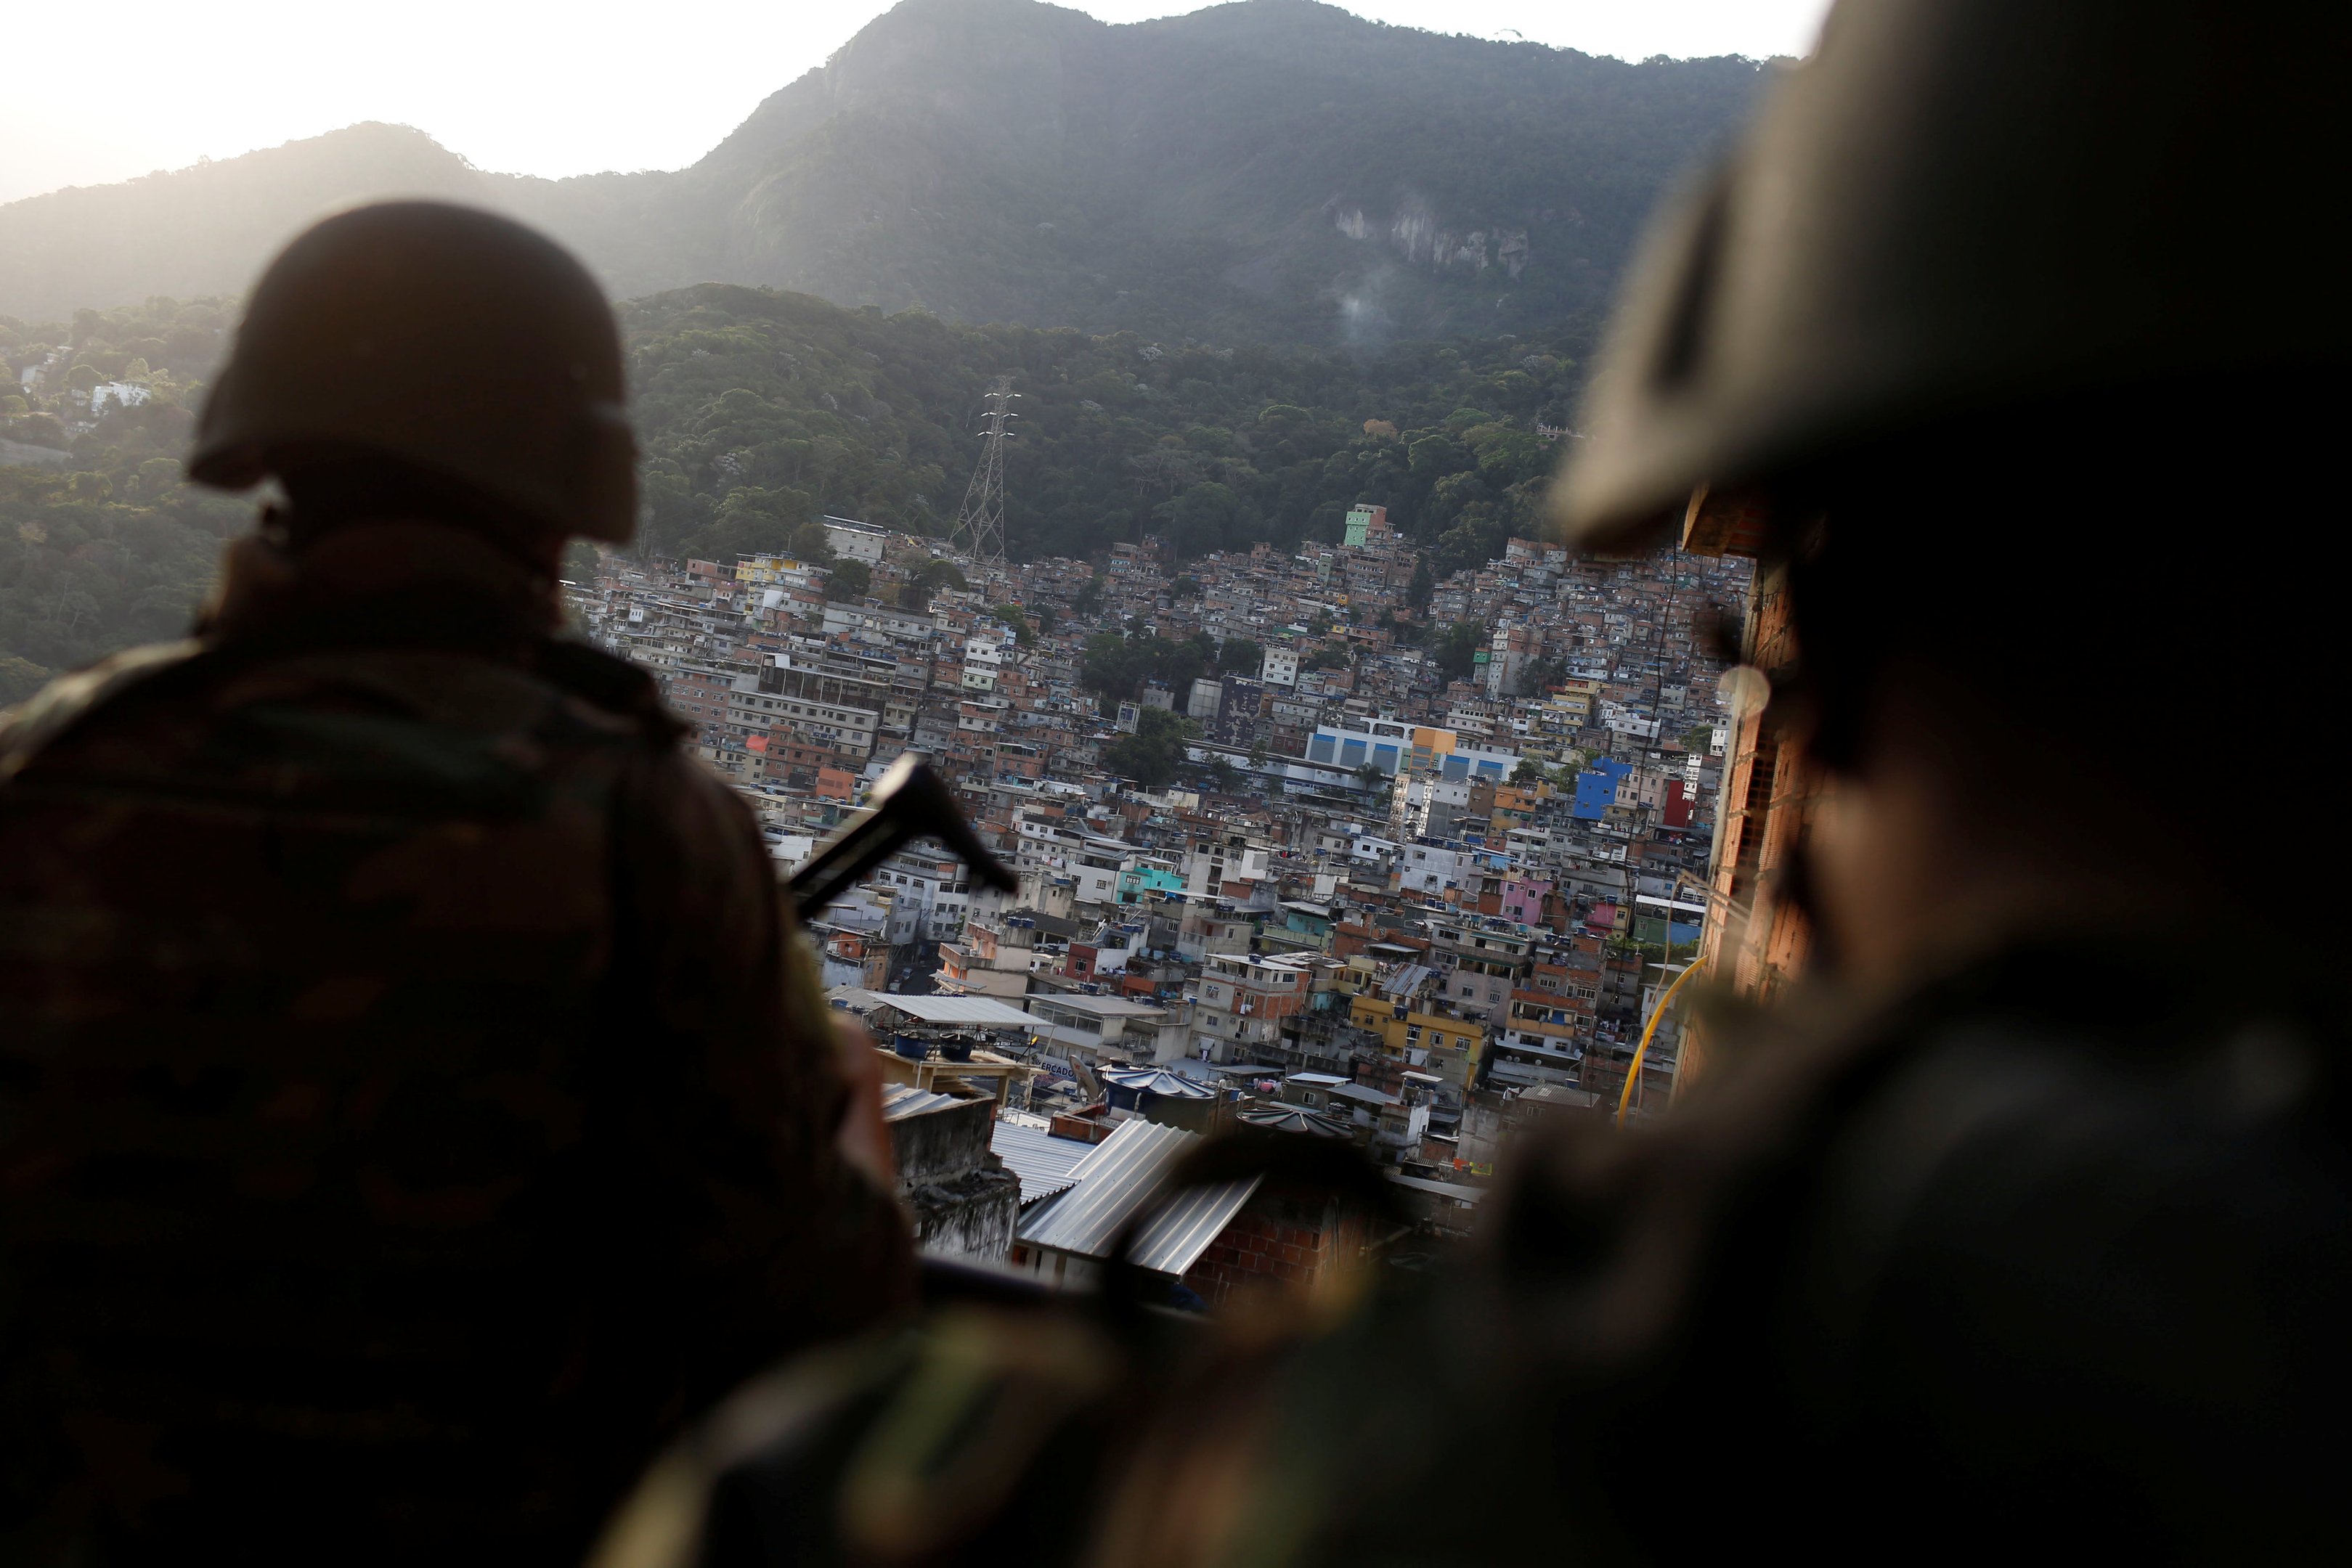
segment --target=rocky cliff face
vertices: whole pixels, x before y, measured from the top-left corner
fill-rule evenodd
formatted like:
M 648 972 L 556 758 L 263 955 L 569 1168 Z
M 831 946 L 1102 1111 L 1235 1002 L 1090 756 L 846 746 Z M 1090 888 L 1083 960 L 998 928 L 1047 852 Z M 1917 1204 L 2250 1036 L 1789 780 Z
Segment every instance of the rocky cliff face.
M 1381 241 L 1403 262 L 1440 273 L 1454 267 L 1465 268 L 1474 277 L 1494 266 L 1510 279 L 1517 279 L 1532 259 L 1528 230 L 1499 224 L 1455 231 L 1421 202 L 1409 202 L 1386 219 L 1369 218 L 1360 205 L 1341 204 L 1336 197 L 1325 204 L 1338 232 L 1362 245 Z

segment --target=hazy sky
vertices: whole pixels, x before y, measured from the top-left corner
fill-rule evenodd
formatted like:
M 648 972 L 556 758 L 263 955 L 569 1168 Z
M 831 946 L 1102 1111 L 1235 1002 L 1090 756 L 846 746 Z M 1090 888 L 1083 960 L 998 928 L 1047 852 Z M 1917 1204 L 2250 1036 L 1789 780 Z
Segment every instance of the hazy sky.
M 0 29 L 13 69 L 0 97 L 0 202 L 74 183 L 105 183 L 251 151 L 370 119 L 415 125 L 486 170 L 557 176 L 611 169 L 674 168 L 694 161 L 739 124 L 762 98 L 822 61 L 887 5 L 886 0 L 645 0 L 521 4 L 505 0 L 115 0 L 89 4 L 11 4 Z M 1800 54 L 1809 49 L 1828 0 L 1355 0 L 1347 8 L 1390 23 L 1489 37 L 1512 37 L 1620 57 Z M 1079 0 L 1079 8 L 1109 21 L 1129 22 L 1199 8 L 1168 0 Z

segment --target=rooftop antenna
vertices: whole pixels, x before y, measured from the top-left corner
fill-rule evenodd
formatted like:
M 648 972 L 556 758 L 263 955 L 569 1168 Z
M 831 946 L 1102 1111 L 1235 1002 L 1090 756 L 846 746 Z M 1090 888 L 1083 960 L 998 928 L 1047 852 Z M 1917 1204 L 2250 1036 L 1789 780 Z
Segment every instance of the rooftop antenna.
M 983 399 L 987 408 L 982 417 L 982 451 L 949 540 L 950 549 L 961 545 L 982 567 L 1002 568 L 1004 563 L 1003 515 L 1003 444 L 1010 434 L 1006 422 L 1019 416 L 1009 410 L 1009 402 L 1021 395 L 1013 392 L 1010 375 L 999 375 L 992 381 Z

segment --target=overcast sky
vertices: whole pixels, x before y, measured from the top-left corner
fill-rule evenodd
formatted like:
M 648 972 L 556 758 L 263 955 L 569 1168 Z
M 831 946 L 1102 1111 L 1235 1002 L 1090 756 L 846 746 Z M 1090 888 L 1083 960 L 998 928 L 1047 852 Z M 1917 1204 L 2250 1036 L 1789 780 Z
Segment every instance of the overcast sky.
M 730 131 L 762 98 L 821 62 L 887 7 L 880 0 L 644 0 L 518 4 L 511 0 L 398 0 L 374 6 L 337 0 L 108 0 L 92 5 L 22 0 L 0 24 L 12 69 L 0 97 L 0 201 L 235 155 L 371 119 L 415 125 L 486 170 L 557 176 L 614 169 L 676 168 L 694 161 Z M 1398 25 L 1538 42 L 1622 57 L 1801 54 L 1810 48 L 1828 0 L 1361 0 L 1347 8 Z M 1113 23 L 1196 10 L 1163 0 L 1083 0 L 1078 7 Z

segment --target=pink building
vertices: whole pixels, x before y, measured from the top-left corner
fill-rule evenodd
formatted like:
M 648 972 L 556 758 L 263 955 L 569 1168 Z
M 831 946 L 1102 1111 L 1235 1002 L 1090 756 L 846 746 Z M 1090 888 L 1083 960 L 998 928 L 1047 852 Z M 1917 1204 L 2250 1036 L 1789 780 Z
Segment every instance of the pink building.
M 1532 925 L 1543 923 L 1545 900 L 1554 886 L 1549 880 L 1507 878 L 1503 882 L 1500 897 L 1502 916 L 1516 922 Z

